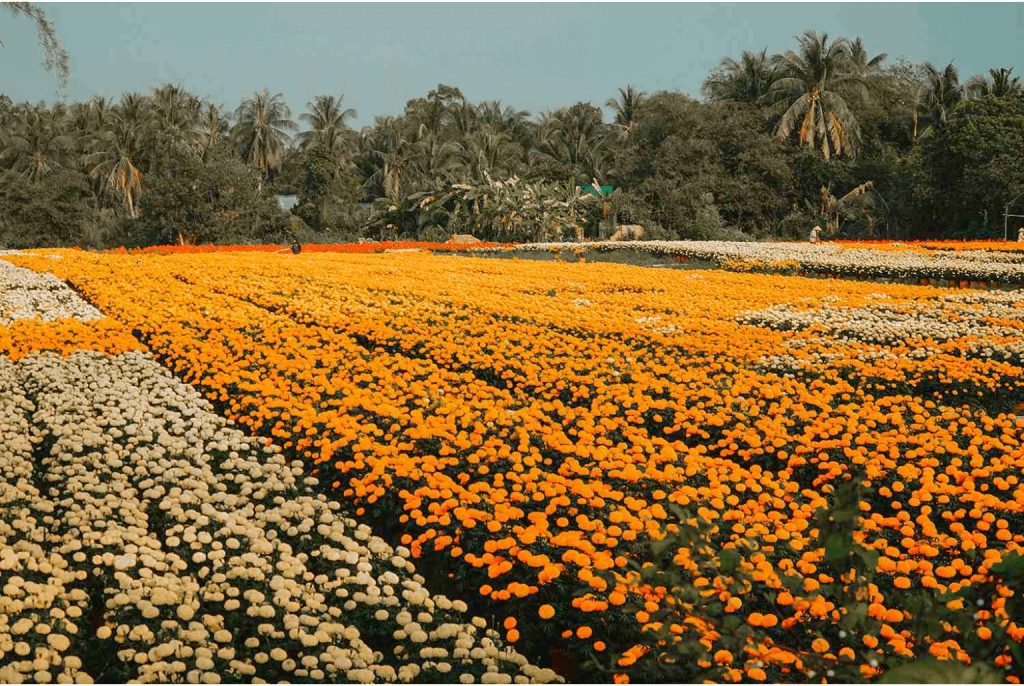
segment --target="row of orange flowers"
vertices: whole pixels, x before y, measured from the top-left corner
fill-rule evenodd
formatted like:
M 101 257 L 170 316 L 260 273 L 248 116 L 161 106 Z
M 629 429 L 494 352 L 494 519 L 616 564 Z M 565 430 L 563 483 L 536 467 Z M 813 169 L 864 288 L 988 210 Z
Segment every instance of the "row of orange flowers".
M 0 326 L 0 352 L 14 360 L 19 360 L 29 355 L 42 352 L 55 352 L 65 356 L 83 350 L 91 350 L 112 355 L 144 348 L 119 322 L 107 319 L 85 322 L 73 319 L 65 319 L 49 322 L 28 319 L 14 322 L 8 326 Z
M 947 250 L 951 251 L 972 250 L 997 251 L 1015 251 L 1024 250 L 1024 244 L 1014 240 L 1009 241 L 985 239 L 966 240 L 948 239 L 914 240 L 903 241 L 885 240 L 837 240 L 832 242 L 848 247 L 859 247 L 877 250 L 902 250 Z
M 470 243 L 411 241 L 367 241 L 369 242 L 325 244 L 312 243 L 300 245 L 301 250 L 307 252 L 328 252 L 358 254 L 365 254 L 392 251 L 426 251 L 459 252 L 485 247 L 496 247 L 502 244 L 481 241 Z M 200 245 L 157 245 L 138 248 L 121 248 L 108 251 L 115 253 L 138 254 L 193 254 L 231 252 L 289 253 L 291 249 L 289 245 L 267 244 L 202 244 Z
M 619 266 L 476 260 L 409 254 L 384 256 L 232 254 L 149 257 L 65 253 L 63 260 L 16 259 L 68 279 L 108 314 L 121 320 L 170 366 L 248 428 L 274 438 L 304 461 L 355 510 L 452 575 L 452 584 L 506 607 L 505 636 L 537 647 L 561 639 L 579 656 L 623 644 L 644 618 L 610 622 L 630 591 L 623 574 L 611 584 L 600 571 L 623 569 L 676 523 L 673 506 L 686 506 L 717 525 L 716 537 L 723 548 L 756 541 L 758 579 L 770 588 L 781 588 L 780 574 L 803 575 L 803 595 L 748 609 L 751 621 L 767 621 L 783 647 L 794 620 L 836 613 L 835 600 L 815 593 L 826 579 L 812 518 L 834 486 L 853 471 L 863 472 L 868 495 L 862 503 L 861 542 L 882 553 L 872 610 L 890 629 L 863 641 L 872 651 L 907 651 L 901 595 L 907 587 L 954 589 L 979 577 L 1008 550 L 1024 550 L 1024 454 L 1014 417 L 994 405 L 1023 386 L 1018 365 L 973 352 L 969 337 L 936 342 L 884 343 L 858 340 L 819 328 L 795 331 L 741 323 L 743 313 L 786 303 L 809 310 L 821 306 L 820 282 L 795 278 L 713 272 L 672 273 Z M 929 288 L 836 282 L 834 307 L 864 311 L 880 293 L 911 308 L 942 293 Z M 773 678 L 791 662 L 783 650 L 764 672 L 764 655 L 734 656 L 747 679 Z M 544 622 L 524 631 L 521 622 L 539 616 Z

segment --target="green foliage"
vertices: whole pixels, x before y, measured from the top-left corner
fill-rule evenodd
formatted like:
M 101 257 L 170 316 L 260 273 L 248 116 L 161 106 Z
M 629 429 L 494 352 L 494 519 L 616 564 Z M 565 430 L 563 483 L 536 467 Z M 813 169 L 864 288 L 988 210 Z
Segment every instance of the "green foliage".
M 357 133 L 348 126 L 355 113 L 340 94 L 314 96 L 295 120 L 282 94 L 264 88 L 230 109 L 169 84 L 141 93 L 51 106 L 14 103 L 0 95 L 0 173 L 13 171 L 35 184 L 82 188 L 75 211 L 61 213 L 47 239 L 85 244 L 189 240 L 252 240 L 287 234 L 318 241 L 349 240 L 363 236 L 394 239 L 467 232 L 498 240 L 605 238 L 620 224 L 642 224 L 647 238 L 739 239 L 777 237 L 805 239 L 810 226 L 832 222 L 833 236 L 847 238 L 993 237 L 1001 234 L 1002 207 L 1024 189 L 1024 90 L 1010 68 L 995 68 L 961 83 L 956 67 L 895 61 L 869 52 L 861 40 L 805 32 L 790 51 L 775 55 L 763 50 L 723 60 L 704 83 L 705 102 L 677 92 L 646 93 L 627 85 L 606 102 L 607 111 L 583 101 L 533 116 L 497 101 L 471 102 L 456 86 L 441 84 L 409 102 L 398 116 L 382 117 Z M 293 213 L 302 224 L 290 230 L 271 214 L 264 189 L 300 196 Z M 837 198 L 869 181 L 872 190 L 836 212 L 822 212 L 821 190 Z M 595 183 L 617 189 L 594 205 L 574 199 L 575 188 Z M 238 189 L 252 185 L 242 166 L 257 178 L 256 206 L 243 211 Z M 497 190 L 494 180 L 516 179 L 516 189 Z M 9 6 L 22 15 L 36 6 L 17 2 Z M 189 197 L 193 186 L 204 189 L 206 201 Z M 146 206 L 143 222 L 131 221 Z
M 644 102 L 629 140 L 620 148 L 615 164 L 623 184 L 648 217 L 680 238 L 716 238 L 722 227 L 728 226 L 752 232 L 762 228 L 777 227 L 792 202 L 791 150 L 765 132 L 763 118 L 756 107 L 750 105 L 718 103 L 706 105 L 676 93 L 657 93 Z
M 952 684 L 982 684 L 1003 683 L 1002 674 L 990 665 L 983 663 L 968 665 L 929 658 L 924 658 L 912 662 L 900 665 L 886 672 L 878 683 Z
M 23 248 L 89 244 L 86 234 L 89 187 L 81 176 L 62 171 L 57 171 L 36 182 L 31 181 L 24 175 L 11 170 L 0 174 L 0 248 Z
M 293 211 L 313 232 L 324 236 L 346 234 L 355 236 L 360 230 L 360 211 L 358 204 L 361 193 L 359 181 L 341 158 L 325 144 L 313 143 L 301 154 L 302 166 L 301 182 L 298 189 L 298 205 Z
M 678 525 L 655 543 L 644 565 L 634 564 L 624 577 L 612 571 L 604 575 L 610 585 L 627 580 L 634 593 L 620 611 L 643 618 L 644 627 L 637 640 L 636 628 L 623 627 L 612 639 L 619 645 L 608 663 L 595 658 L 593 666 L 611 674 L 627 667 L 632 681 L 690 683 L 745 680 L 743 669 L 753 666 L 746 656 L 749 648 L 760 646 L 788 653 L 790 659 L 755 663 L 769 682 L 851 682 L 876 681 L 883 683 L 1001 683 L 1008 674 L 1020 678 L 1022 649 L 1007 633 L 1008 624 L 1024 622 L 1024 556 L 1012 552 L 990 570 L 986 580 L 963 586 L 958 592 L 942 593 L 922 588 L 905 591 L 900 603 L 912 636 L 906 641 L 917 653 L 912 657 L 867 647 L 860 637 L 883 635 L 883 623 L 868 611 L 872 585 L 888 582 L 875 572 L 878 554 L 858 543 L 861 480 L 855 473 L 831 492 L 829 505 L 819 510 L 813 522 L 831 580 L 807 594 L 804 579 L 792 571 L 769 583 L 755 574 L 758 549 L 748 541 L 731 542 L 719 526 L 678 507 L 673 512 Z M 837 614 L 805 615 L 787 627 L 784 620 L 770 626 L 745 621 L 752 611 L 782 614 L 790 604 L 778 601 L 780 592 L 807 599 L 820 598 L 834 604 Z M 937 660 L 927 649 L 934 642 L 953 638 L 971 659 L 970 665 L 954 659 Z M 640 589 L 664 589 L 666 594 L 653 611 Z M 1012 655 L 1014 666 L 1009 674 L 1000 658 Z M 994 617 L 992 609 L 1003 603 L 1005 618 Z M 828 642 L 828 653 L 813 648 L 820 639 Z M 799 559 L 799 551 L 788 551 L 782 555 Z M 982 638 L 980 628 L 992 635 Z M 732 598 L 743 603 L 730 606 Z
M 452 236 L 446 229 L 439 226 L 434 225 L 425 228 L 420 231 L 417 237 L 418 240 L 428 242 L 445 242 Z
M 957 226 L 966 226 L 987 209 L 991 222 L 999 226 L 1004 204 L 1024 192 L 1024 161 L 1020 153 L 1024 146 L 1024 100 L 987 96 L 960 103 L 944 129 L 923 141 L 921 161 L 926 171 L 921 191 L 925 204 L 936 222 L 943 218 Z
M 525 181 L 517 177 L 496 181 L 487 176 L 482 184 L 453 184 L 440 191 L 426 191 L 410 196 L 411 203 L 383 214 L 393 226 L 400 222 L 416 224 L 420 235 L 432 228 L 443 228 L 446 235 L 468 232 L 484 240 L 507 241 L 548 241 L 571 240 L 583 237 L 587 226 L 596 226 L 604 199 L 582 193 L 574 183 L 558 184 Z
M 261 185 L 258 172 L 237 159 L 224 155 L 215 155 L 205 163 L 195 154 L 186 154 L 168 164 L 163 172 L 153 176 L 149 190 L 141 197 L 139 214 L 134 231 L 139 243 L 169 244 L 173 243 L 246 242 L 283 240 L 287 234 L 287 217 L 278 209 L 272 188 Z

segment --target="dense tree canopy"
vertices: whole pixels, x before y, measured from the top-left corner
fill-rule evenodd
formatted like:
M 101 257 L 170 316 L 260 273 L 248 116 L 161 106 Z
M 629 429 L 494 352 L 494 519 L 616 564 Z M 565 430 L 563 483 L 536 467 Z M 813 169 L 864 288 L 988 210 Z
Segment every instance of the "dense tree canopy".
M 1011 69 L 997 67 L 963 82 L 954 65 L 914 64 L 873 52 L 860 40 L 808 31 L 796 37 L 793 49 L 776 55 L 762 49 L 724 58 L 705 80 L 701 100 L 679 92 L 646 93 L 633 86 L 611 87 L 604 107 L 583 101 L 534 116 L 499 101 L 471 102 L 456 86 L 441 84 L 403 109 L 357 131 L 350 126 L 356 111 L 341 92 L 316 96 L 298 113 L 274 89 L 261 89 L 234 107 L 201 99 L 172 83 L 141 93 L 50 106 L 15 102 L 0 94 L 1 245 L 73 243 L 88 245 L 158 242 L 271 240 L 295 233 L 305 240 L 351 240 L 356 238 L 439 237 L 466 232 L 501 240 L 607 235 L 618 224 L 643 224 L 650 237 L 802 237 L 817 223 L 839 236 L 907 237 L 1002 234 L 1002 207 L 1024 190 L 1024 90 Z M 14 12 L 46 21 L 33 5 L 13 4 Z M 296 196 L 291 217 L 278 207 L 277 195 Z M 51 34 L 43 46 L 61 63 Z

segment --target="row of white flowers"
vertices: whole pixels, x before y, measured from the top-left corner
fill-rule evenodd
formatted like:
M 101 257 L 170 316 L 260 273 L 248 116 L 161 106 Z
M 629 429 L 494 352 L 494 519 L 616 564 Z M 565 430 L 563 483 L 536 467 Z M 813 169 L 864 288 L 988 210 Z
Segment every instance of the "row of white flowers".
M 74 318 L 86 321 L 99 318 L 101 313 L 83 300 L 61 280 L 50 274 L 43 274 L 15 266 L 8 262 L 0 259 L 0 325 L 8 325 L 14 320 L 34 317 L 47 321 L 63 318 Z
M 812 336 L 827 336 L 836 342 L 831 346 L 810 345 L 816 351 L 809 355 L 804 349 L 809 342 L 807 337 L 795 336 L 785 341 L 786 352 L 761 361 L 770 369 L 815 369 L 833 363 L 856 364 L 905 358 L 918 361 L 941 356 L 997 363 L 987 371 L 999 374 L 1016 384 L 1020 377 L 1019 362 L 1024 356 L 1024 291 L 959 291 L 938 297 L 896 301 L 883 294 L 875 294 L 868 304 L 854 307 L 842 305 L 835 296 L 798 304 L 784 304 L 740 314 L 736 319 L 741 323 L 784 331 L 806 332 Z M 876 347 L 858 346 L 855 354 L 841 346 L 866 343 Z
M 928 341 L 941 342 L 966 338 L 995 340 L 1021 337 L 1024 332 L 1024 293 L 1017 291 L 968 291 L 928 299 L 891 301 L 880 293 L 869 306 L 852 308 L 838 305 L 833 298 L 822 298 L 819 304 L 810 308 L 787 303 L 756 311 L 741 313 L 738 321 L 781 330 L 803 330 L 817 327 L 835 337 L 889 345 L 912 341 Z
M 71 566 L 50 532 L 56 524 L 54 503 L 42 496 L 36 486 L 32 437 L 29 420 L 34 407 L 21 390 L 14 364 L 0 355 L 0 683 L 19 683 L 27 680 L 68 683 L 91 681 L 88 674 L 82 672 L 82 653 L 78 646 L 71 647 L 88 609 L 88 595 L 82 586 L 88 573 Z
M 476 249 L 482 251 L 633 251 L 668 257 L 684 257 L 716 263 L 739 261 L 761 266 L 770 272 L 774 266 L 792 262 L 809 272 L 871 278 L 908 280 L 926 278 L 963 281 L 981 281 L 1012 284 L 1024 284 L 1024 256 L 1007 251 L 945 251 L 885 250 L 845 247 L 835 244 L 701 241 L 662 241 L 608 242 L 538 243 Z

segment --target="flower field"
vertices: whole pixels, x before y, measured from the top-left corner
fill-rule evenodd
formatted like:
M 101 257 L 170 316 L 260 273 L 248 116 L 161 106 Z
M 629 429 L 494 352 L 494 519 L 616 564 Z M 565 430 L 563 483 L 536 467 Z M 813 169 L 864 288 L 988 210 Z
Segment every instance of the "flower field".
M 551 680 L 548 665 L 570 678 L 623 681 L 644 677 L 664 646 L 678 640 L 703 647 L 695 663 L 729 681 L 793 681 L 843 669 L 866 679 L 908 656 L 991 663 L 1018 682 L 1024 623 L 1012 611 L 1019 596 L 1004 583 L 977 611 L 946 595 L 984 586 L 1024 544 L 1024 448 L 1015 407 L 1024 399 L 1024 296 L 1017 290 L 978 291 L 718 270 L 676 272 L 617 265 L 401 254 L 229 252 L 174 254 L 55 253 L 2 258 L 30 270 L 0 269 L 0 337 L 5 429 L 18 451 L 4 469 L 20 504 L 2 525 L 21 583 L 1 564 L 4 597 L 30 619 L 0 613 L 0 652 L 15 650 L 17 674 L 73 678 L 88 667 L 73 638 L 116 642 L 117 677 L 170 680 L 172 674 L 202 679 Z M 946 277 L 1014 284 L 1024 265 L 1002 254 L 923 257 L 914 251 L 702 243 L 678 248 L 680 256 L 815 263 L 866 276 L 920 276 L 920 260 Z M 852 541 L 869 563 L 870 581 L 859 588 L 865 616 L 853 618 L 822 515 L 848 484 L 857 486 Z M 715 611 L 683 606 L 644 574 L 660 543 L 670 542 L 672 565 Z M 677 542 L 700 521 L 704 543 L 736 565 L 711 573 L 697 546 Z M 967 618 L 969 629 L 946 621 L 921 629 L 921 597 Z M 34 632 L 42 611 L 77 629 L 56 647 Z M 40 607 L 17 604 L 26 582 L 46 584 L 52 596 Z M 57 652 L 53 673 L 35 674 Z M 71 298 L 64 279 L 92 305 Z
M 0 682 L 219 682 L 299 680 L 303 682 L 444 681 L 499 683 L 554 680 L 555 676 L 506 647 L 482 619 L 468 616 L 465 602 L 427 591 L 405 547 L 393 547 L 341 513 L 339 504 L 313 492 L 315 481 L 297 464 L 289 467 L 278 449 L 227 425 L 194 390 L 171 376 L 114 322 L 104 319 L 61 282 L 0 262 L 0 486 Z

